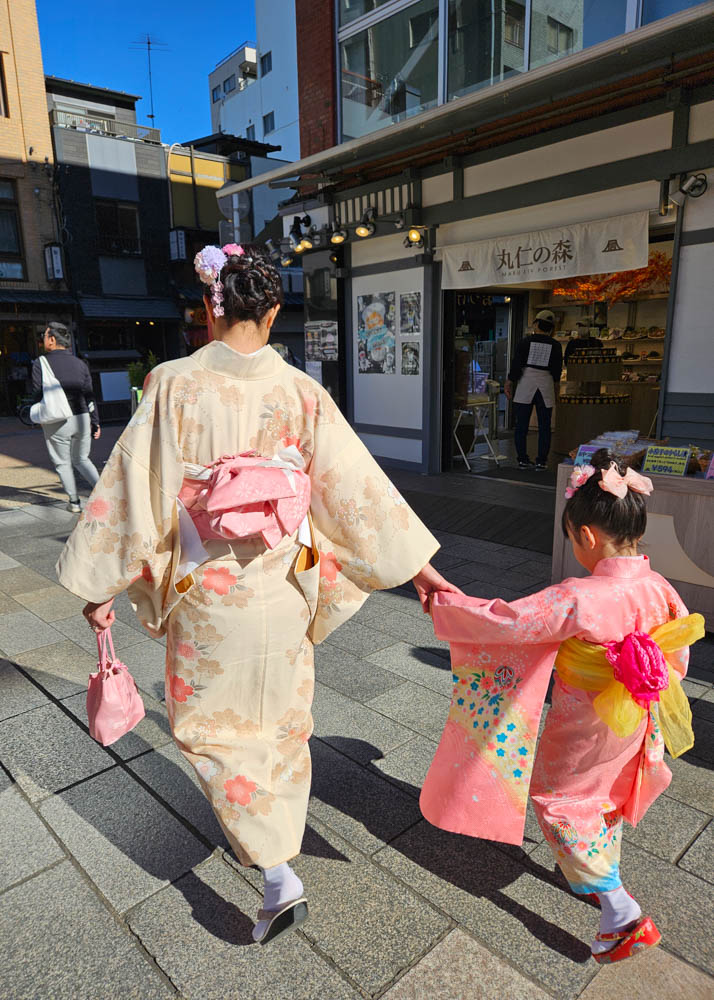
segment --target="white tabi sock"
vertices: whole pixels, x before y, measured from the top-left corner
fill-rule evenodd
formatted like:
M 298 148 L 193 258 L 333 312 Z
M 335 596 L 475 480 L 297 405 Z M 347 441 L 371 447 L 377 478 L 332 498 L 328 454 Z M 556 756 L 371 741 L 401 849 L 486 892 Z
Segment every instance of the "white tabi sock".
M 263 910 L 277 911 L 288 902 L 300 898 L 303 894 L 303 883 L 286 862 L 271 868 L 262 869 L 264 880 L 264 893 Z M 263 937 L 269 921 L 259 921 L 254 928 L 252 934 L 254 940 L 258 941 Z
M 641 908 L 622 886 L 616 889 L 606 892 L 597 894 L 601 907 L 600 933 L 610 933 L 621 930 L 638 919 L 641 915 Z M 594 940 L 591 949 L 593 953 L 600 953 L 610 950 L 618 942 Z

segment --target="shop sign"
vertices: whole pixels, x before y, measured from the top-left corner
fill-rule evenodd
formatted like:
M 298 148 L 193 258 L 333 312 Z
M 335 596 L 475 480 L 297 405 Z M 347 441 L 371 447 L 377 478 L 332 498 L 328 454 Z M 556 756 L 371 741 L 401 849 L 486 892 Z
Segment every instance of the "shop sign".
M 642 468 L 642 473 L 667 474 L 681 476 L 685 474 L 688 465 L 691 449 L 685 447 L 681 448 L 662 446 L 650 446 L 647 450 L 645 459 Z
M 447 289 L 461 289 L 494 285 L 506 285 L 634 269 L 647 266 L 649 249 L 649 213 L 644 211 L 613 218 L 582 223 L 545 230 L 437 249 L 437 258 L 443 261 L 442 288 Z
M 597 451 L 602 449 L 602 445 L 581 445 L 578 449 L 574 462 L 574 466 L 580 466 L 590 464 L 590 460 Z

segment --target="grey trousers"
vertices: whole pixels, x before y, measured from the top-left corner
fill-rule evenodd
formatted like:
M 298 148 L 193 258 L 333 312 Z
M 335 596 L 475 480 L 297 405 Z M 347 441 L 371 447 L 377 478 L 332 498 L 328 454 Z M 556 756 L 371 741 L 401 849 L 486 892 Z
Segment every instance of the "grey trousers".
M 49 456 L 70 499 L 77 496 L 77 488 L 74 472 L 75 468 L 87 483 L 93 487 L 99 479 L 99 473 L 89 457 L 91 445 L 91 425 L 89 413 L 85 413 L 72 416 L 63 422 L 42 425 Z

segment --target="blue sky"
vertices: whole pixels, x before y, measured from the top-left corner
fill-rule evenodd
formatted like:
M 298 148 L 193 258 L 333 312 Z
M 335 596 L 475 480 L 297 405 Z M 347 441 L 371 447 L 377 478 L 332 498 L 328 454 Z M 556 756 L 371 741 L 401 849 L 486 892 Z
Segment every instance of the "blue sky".
M 245 40 L 255 40 L 254 0 L 235 0 L 231 3 L 206 3 L 184 0 L 72 0 L 68 3 L 59 3 L 55 0 L 36 0 L 45 73 L 143 96 L 137 104 L 137 121 L 150 125 L 146 116 L 150 113 L 146 50 L 136 51 L 132 47 L 138 39 L 148 33 L 166 43 L 166 49 L 152 54 L 155 123 L 165 142 L 184 141 L 211 133 L 208 74 L 221 59 Z

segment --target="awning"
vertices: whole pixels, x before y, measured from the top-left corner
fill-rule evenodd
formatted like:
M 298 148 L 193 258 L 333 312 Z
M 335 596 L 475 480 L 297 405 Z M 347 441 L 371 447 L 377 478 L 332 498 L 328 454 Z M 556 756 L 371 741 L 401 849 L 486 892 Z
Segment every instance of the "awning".
M 487 124 L 538 108 L 549 108 L 580 94 L 596 90 L 602 94 L 608 83 L 631 78 L 636 71 L 652 78 L 642 86 L 660 86 L 665 92 L 667 75 L 678 58 L 711 45 L 714 40 L 714 4 L 708 1 L 519 75 L 514 76 L 382 129 L 318 152 L 300 160 L 238 182 L 226 184 L 219 192 L 222 198 L 265 184 L 273 184 L 277 187 L 303 187 L 310 178 L 313 186 L 365 182 L 358 168 L 374 167 L 379 178 L 393 172 L 395 158 L 402 168 L 440 162 L 451 145 L 458 156 L 467 150 L 469 139 L 477 139 L 480 130 Z
M 79 302 L 84 316 L 88 318 L 118 319 L 175 320 L 181 319 L 181 315 L 175 302 L 171 299 L 155 298 L 143 298 L 97 297 L 79 295 Z
M 56 305 L 75 306 L 76 302 L 72 295 L 66 292 L 21 290 L 10 288 L 1 288 L 0 293 L 0 303 L 6 304 L 37 305 L 44 305 L 51 306 Z

